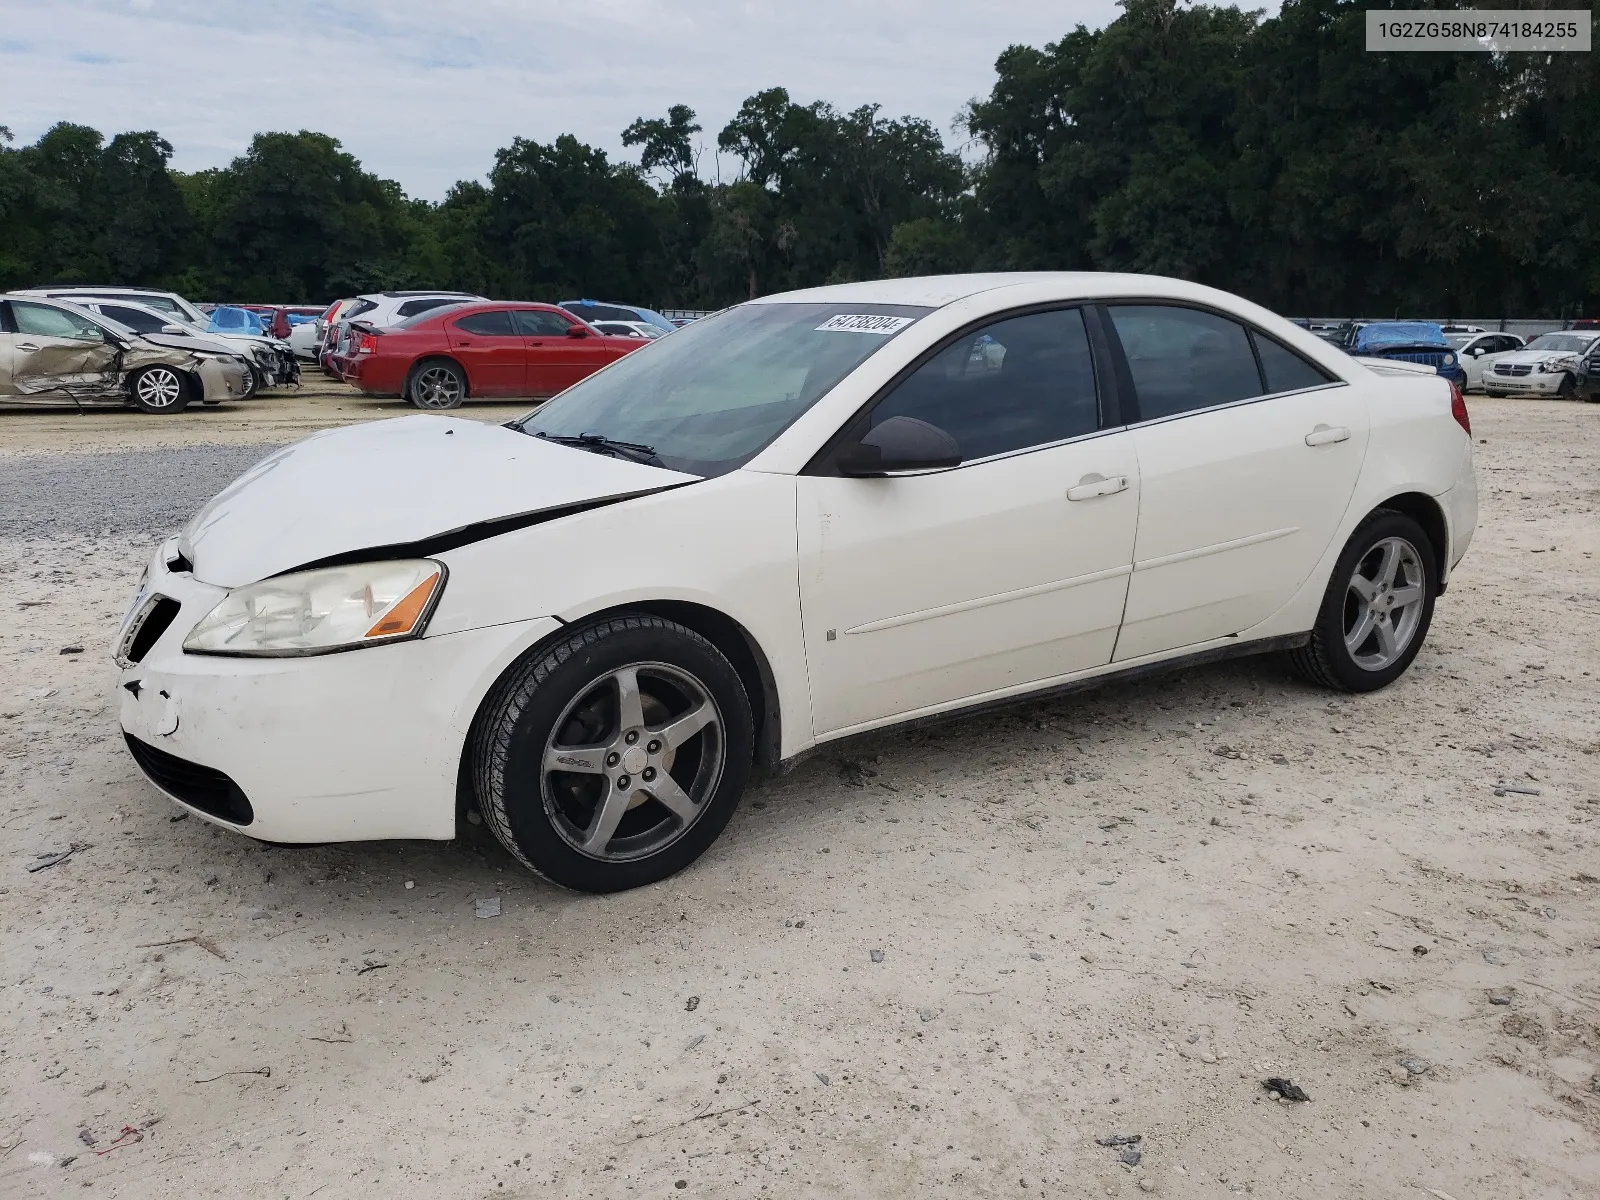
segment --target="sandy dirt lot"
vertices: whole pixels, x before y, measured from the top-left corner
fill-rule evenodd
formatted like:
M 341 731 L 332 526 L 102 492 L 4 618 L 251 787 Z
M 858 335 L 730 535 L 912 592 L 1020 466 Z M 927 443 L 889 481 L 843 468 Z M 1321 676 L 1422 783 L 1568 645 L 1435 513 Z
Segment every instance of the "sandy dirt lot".
M 1354 699 L 1301 686 L 1274 659 L 1232 663 L 972 719 L 822 755 L 751 794 L 719 844 L 693 869 L 661 886 L 603 899 L 562 894 L 523 874 L 478 830 L 457 843 L 273 848 L 184 819 L 140 778 L 119 740 L 106 647 L 156 533 L 13 532 L 0 550 L 0 1195 L 158 1197 L 1218 1197 L 1577 1198 L 1600 1192 L 1600 405 L 1475 400 L 1483 506 L 1478 540 L 1439 606 L 1429 644 L 1407 677 L 1384 693 Z M 68 475 L 96 451 L 193 443 L 270 444 L 327 422 L 403 411 L 328 394 L 167 423 L 116 416 L 0 416 L 1 469 L 54 456 Z M 1310 1103 L 1274 1102 L 1259 1081 L 1276 1075 L 1303 1086 Z M 93 472 L 108 511 L 134 501 Z M 499 897 L 500 916 L 476 917 L 476 899 Z

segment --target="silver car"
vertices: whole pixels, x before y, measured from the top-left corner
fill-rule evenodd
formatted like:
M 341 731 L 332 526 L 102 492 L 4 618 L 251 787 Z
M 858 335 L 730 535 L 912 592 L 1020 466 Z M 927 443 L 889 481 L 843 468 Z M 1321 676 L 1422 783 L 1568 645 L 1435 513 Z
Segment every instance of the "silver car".
M 121 324 L 68 303 L 7 294 L 0 296 L 0 406 L 136 407 L 145 412 L 159 414 L 180 412 L 195 399 L 209 405 L 245 396 L 249 389 L 249 367 L 235 355 L 157 345 Z

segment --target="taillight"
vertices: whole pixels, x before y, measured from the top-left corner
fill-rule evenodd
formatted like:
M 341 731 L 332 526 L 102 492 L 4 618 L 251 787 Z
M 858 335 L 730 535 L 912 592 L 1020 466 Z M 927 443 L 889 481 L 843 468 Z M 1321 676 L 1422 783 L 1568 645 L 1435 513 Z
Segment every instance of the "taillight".
M 1451 381 L 1451 414 L 1456 421 L 1470 437 L 1471 429 L 1469 415 L 1462 391 L 1455 383 Z
M 364 354 L 375 352 L 377 344 L 377 337 L 372 334 L 362 334 L 359 339 L 355 353 Z M 1465 414 L 1464 406 L 1461 413 Z M 1464 416 L 1459 418 L 1464 420 Z

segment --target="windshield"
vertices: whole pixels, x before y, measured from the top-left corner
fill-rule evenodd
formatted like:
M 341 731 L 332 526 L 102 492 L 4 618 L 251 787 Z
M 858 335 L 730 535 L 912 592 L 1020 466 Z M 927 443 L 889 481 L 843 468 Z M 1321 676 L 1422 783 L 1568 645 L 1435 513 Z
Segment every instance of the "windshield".
M 1553 352 L 1578 353 L 1585 351 L 1596 338 L 1593 334 L 1550 333 L 1539 336 L 1527 344 L 1524 349 L 1529 350 Z
M 814 303 L 746 304 L 700 320 L 630 354 L 573 386 L 513 426 L 529 434 L 568 438 L 588 434 L 651 447 L 662 466 L 709 477 L 739 468 L 864 360 L 931 309 L 908 305 Z
M 1446 341 L 1453 347 L 1459 350 L 1475 339 L 1477 335 L 1473 334 L 1445 334 Z

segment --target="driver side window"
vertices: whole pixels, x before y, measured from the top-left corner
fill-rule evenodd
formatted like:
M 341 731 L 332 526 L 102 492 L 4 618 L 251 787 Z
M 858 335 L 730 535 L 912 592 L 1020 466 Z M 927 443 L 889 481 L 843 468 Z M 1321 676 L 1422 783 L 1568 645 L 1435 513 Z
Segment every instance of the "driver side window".
M 956 439 L 964 462 L 1095 433 L 1100 423 L 1093 362 L 1081 310 L 1072 308 L 1008 318 L 959 336 L 899 384 L 874 408 L 869 421 L 874 427 L 893 416 L 909 416 L 935 425 Z
M 51 306 L 22 301 L 11 301 L 11 307 L 17 331 L 21 334 L 31 334 L 36 336 L 62 338 L 99 343 L 105 340 L 101 327 L 68 311 Z

